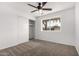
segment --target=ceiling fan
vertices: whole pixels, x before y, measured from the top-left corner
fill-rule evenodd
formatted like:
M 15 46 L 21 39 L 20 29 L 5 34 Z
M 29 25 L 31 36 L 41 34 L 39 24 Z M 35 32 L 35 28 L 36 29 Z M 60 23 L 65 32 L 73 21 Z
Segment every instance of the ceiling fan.
M 28 5 L 35 8 L 37 9 L 30 12 L 32 13 L 40 10 L 45 10 L 50 11 L 53 9 L 51 8 L 43 8 L 47 2 L 38 2 L 38 6 L 36 6 L 29 4 Z

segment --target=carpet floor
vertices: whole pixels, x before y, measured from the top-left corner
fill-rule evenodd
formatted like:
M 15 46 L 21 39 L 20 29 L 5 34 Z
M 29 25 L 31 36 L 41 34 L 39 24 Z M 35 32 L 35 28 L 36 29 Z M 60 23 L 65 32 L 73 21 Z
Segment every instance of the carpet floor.
M 0 51 L 0 56 L 78 56 L 78 54 L 74 46 L 71 46 L 57 43 L 51 42 L 40 40 L 29 40 L 31 41 L 20 44 L 19 45 L 8 48 L 1 50 Z

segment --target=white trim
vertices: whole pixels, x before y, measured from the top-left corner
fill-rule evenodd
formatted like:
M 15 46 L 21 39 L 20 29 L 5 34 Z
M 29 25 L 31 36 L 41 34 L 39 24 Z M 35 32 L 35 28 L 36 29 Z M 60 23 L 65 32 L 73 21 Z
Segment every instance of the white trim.
M 75 47 L 77 51 L 78 53 L 79 56 L 79 49 L 76 45 Z

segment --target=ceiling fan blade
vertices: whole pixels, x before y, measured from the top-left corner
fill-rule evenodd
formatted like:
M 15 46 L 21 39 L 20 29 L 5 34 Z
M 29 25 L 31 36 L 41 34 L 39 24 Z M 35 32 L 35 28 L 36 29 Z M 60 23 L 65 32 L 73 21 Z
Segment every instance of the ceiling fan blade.
M 42 2 L 42 7 L 44 7 L 47 2 Z
M 32 11 L 30 12 L 32 13 L 36 11 L 37 11 L 39 10 L 34 10 Z
M 30 4 L 27 4 L 32 7 L 37 8 L 37 7 Z
M 47 10 L 51 11 L 53 9 L 49 8 L 42 8 L 42 10 Z

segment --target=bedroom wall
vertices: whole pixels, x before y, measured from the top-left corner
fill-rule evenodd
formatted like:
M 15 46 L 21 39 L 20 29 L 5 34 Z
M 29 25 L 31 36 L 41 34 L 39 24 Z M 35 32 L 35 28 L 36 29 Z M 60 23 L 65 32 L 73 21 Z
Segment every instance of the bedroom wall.
M 29 31 L 28 22 L 28 18 L 32 17 L 30 16 L 28 17 L 26 16 L 27 17 L 20 15 L 20 12 L 19 14 L 15 13 L 18 12 L 12 8 L 10 4 L 10 8 L 8 4 L 9 3 L 0 3 L 0 49 L 2 49 L 10 47 L 24 42 L 28 42 L 29 38 Z
M 74 20 L 75 22 L 74 18 L 75 19 L 74 13 L 75 15 L 74 8 L 75 7 L 71 7 L 71 8 L 60 11 L 53 13 L 45 15 L 46 16 L 37 17 L 36 24 L 36 30 L 34 31 L 36 31 L 35 35 L 36 33 L 35 38 L 37 39 L 49 41 L 59 43 L 70 45 L 74 45 L 75 43 L 75 27 Z M 41 19 L 45 19 L 49 18 L 47 19 L 54 17 L 55 16 L 60 16 L 62 23 L 61 28 L 61 32 L 49 32 L 41 31 Z
M 75 23 L 76 27 L 75 25 L 76 30 L 76 34 L 75 32 L 76 36 L 76 44 L 75 45 L 78 53 L 79 55 L 79 3 L 76 3 L 75 8 L 75 21 L 76 19 Z

